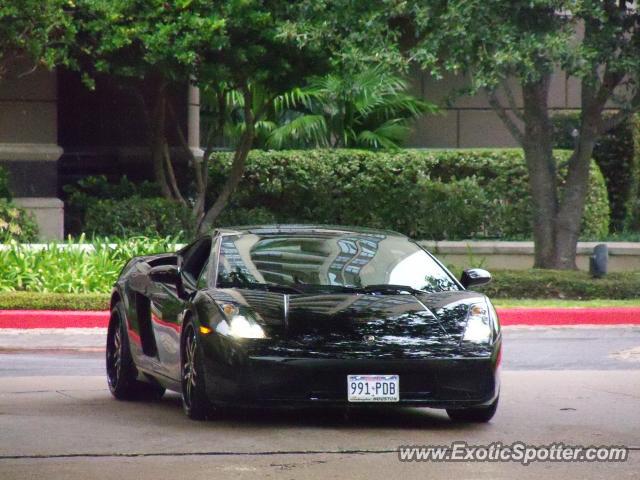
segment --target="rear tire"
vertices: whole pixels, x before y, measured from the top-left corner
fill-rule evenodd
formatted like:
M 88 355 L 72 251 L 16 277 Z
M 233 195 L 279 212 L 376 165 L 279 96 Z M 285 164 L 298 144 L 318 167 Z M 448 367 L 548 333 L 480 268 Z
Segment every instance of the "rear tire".
M 447 413 L 451 420 L 456 422 L 479 423 L 486 423 L 490 421 L 496 413 L 499 397 L 494 400 L 494 402 L 487 406 L 467 408 L 457 409 L 446 409 Z
M 207 397 L 204 381 L 204 373 L 202 367 L 201 356 L 199 350 L 198 338 L 193 322 L 185 323 L 184 331 L 181 343 L 181 369 L 182 403 L 185 414 L 192 420 L 204 420 L 208 418 L 212 411 L 212 406 Z
M 106 353 L 106 367 L 109 390 L 116 399 L 123 400 L 156 400 L 161 398 L 165 392 L 164 388 L 159 385 L 137 381 L 138 373 L 131 354 L 126 325 L 126 316 L 122 302 L 117 302 L 112 311 L 107 334 Z

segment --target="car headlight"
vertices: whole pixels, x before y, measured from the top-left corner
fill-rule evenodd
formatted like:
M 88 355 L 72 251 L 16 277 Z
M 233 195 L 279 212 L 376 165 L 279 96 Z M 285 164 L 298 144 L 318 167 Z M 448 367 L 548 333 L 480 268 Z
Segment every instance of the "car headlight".
M 488 343 L 492 340 L 494 328 L 496 322 L 495 315 L 495 310 L 485 302 L 479 302 L 470 305 L 467 317 L 467 321 L 465 331 L 462 340 L 466 342 L 475 343 Z
M 217 302 L 226 320 L 221 322 L 216 327 L 216 331 L 220 334 L 236 338 L 253 339 L 257 339 L 266 338 L 265 331 L 258 322 L 260 318 L 258 314 L 245 307 L 230 303 L 224 302 Z

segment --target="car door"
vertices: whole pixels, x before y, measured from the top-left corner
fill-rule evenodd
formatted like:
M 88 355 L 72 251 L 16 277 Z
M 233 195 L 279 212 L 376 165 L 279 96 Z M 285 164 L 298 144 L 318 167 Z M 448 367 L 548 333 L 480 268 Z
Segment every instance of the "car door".
M 180 380 L 180 337 L 186 304 L 197 290 L 197 281 L 208 262 L 211 251 L 211 237 L 207 235 L 197 240 L 179 252 L 178 257 L 178 262 L 181 280 L 181 284 L 177 285 L 173 284 L 155 283 L 149 298 L 150 302 L 152 327 L 157 346 L 158 372 L 175 380 Z

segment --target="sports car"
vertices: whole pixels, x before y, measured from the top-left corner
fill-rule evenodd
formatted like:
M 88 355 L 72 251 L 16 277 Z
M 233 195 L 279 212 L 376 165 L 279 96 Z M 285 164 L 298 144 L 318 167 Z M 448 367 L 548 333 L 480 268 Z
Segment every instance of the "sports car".
M 488 271 L 469 268 L 458 281 L 443 264 L 417 243 L 396 232 L 348 227 L 300 225 L 274 225 L 218 229 L 201 237 L 179 251 L 133 258 L 125 265 L 113 289 L 106 347 L 106 369 L 110 392 L 118 399 L 160 398 L 167 389 L 180 392 L 185 413 L 192 419 L 205 419 L 224 406 L 381 405 L 444 408 L 454 421 L 488 422 L 498 406 L 501 333 L 496 312 L 487 296 L 468 289 L 491 281 Z

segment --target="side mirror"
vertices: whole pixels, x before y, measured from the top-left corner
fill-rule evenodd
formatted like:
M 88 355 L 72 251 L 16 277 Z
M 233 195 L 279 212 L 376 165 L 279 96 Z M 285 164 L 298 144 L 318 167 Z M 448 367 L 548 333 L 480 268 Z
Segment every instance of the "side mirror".
M 174 265 L 162 265 L 151 268 L 148 274 L 149 279 L 155 282 L 166 284 L 171 284 L 177 287 L 181 286 L 181 278 L 178 267 Z
M 490 273 L 483 269 L 476 268 L 472 269 L 468 269 L 463 271 L 460 281 L 465 289 L 474 286 L 483 285 L 488 283 L 491 281 L 492 277 Z

